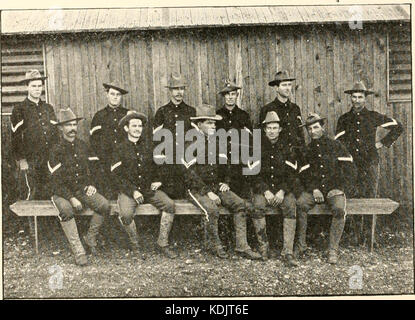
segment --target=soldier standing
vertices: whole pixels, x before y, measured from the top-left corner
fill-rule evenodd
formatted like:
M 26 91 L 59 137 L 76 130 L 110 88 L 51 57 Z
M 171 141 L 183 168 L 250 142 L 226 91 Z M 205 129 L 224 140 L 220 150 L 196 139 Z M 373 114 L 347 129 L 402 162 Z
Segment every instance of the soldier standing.
M 269 82 L 269 86 L 272 86 L 276 88 L 276 97 L 273 101 L 261 108 L 260 112 L 259 127 L 261 126 L 266 116 L 269 111 L 275 111 L 279 117 L 281 126 L 284 127 L 280 137 L 281 143 L 291 150 L 300 151 L 305 145 L 303 128 L 301 127 L 302 123 L 301 111 L 298 105 L 290 101 L 290 97 L 292 92 L 292 82 L 296 79 L 289 76 L 288 71 L 283 70 L 276 73 L 274 80 Z
M 186 193 L 184 187 L 185 183 L 182 174 L 182 164 L 176 164 L 176 148 L 179 142 L 177 140 L 179 133 L 177 129 L 179 125 L 182 125 L 184 130 L 184 135 L 191 127 L 190 117 L 194 116 L 196 112 L 194 108 L 186 104 L 183 100 L 186 83 L 180 74 L 173 73 L 167 86 L 170 93 L 170 101 L 165 105 L 160 107 L 155 114 L 153 134 L 162 128 L 170 131 L 173 136 L 174 149 L 173 154 L 174 164 L 164 164 L 159 166 L 161 181 L 160 180 L 161 185 L 160 189 L 164 191 L 167 195 L 173 199 L 182 199 L 186 197 Z
M 79 118 L 68 108 L 59 112 L 57 125 L 62 134 L 62 138 L 51 150 L 48 165 L 51 177 L 53 194 L 52 198 L 52 202 L 59 212 L 60 223 L 68 240 L 75 258 L 76 264 L 81 265 L 85 265 L 88 263 L 84 248 L 80 240 L 76 223 L 74 217 L 75 211 L 80 212 L 86 206 L 94 210 L 88 231 L 84 239 L 93 254 L 96 252 L 96 238 L 103 221 L 103 215 L 109 215 L 110 207 L 108 200 L 97 192 L 95 179 L 98 168 L 98 161 L 99 159 L 93 151 L 89 150 L 84 142 L 76 137 Z
M 353 184 L 355 174 L 355 167 L 353 163 L 353 158 L 347 150 L 340 142 L 330 138 L 326 135 L 323 127 L 325 118 L 321 118 L 318 114 L 312 113 L 307 117 L 305 125 L 311 138 L 310 144 L 306 147 L 305 158 L 299 170 L 305 189 L 301 194 L 297 200 L 297 207 L 298 223 L 297 227 L 298 239 L 298 254 L 304 253 L 306 246 L 307 213 L 314 207 L 316 203 L 327 203 L 332 213 L 332 218 L 329 239 L 329 249 L 328 262 L 332 264 L 336 264 L 338 260 L 338 249 L 340 240 L 344 229 L 346 210 L 346 196 L 349 192 L 350 184 Z
M 159 180 L 157 170 L 154 166 L 152 154 L 149 152 L 148 143 L 142 136 L 142 132 L 147 119 L 144 114 L 134 111 L 130 111 L 120 120 L 119 127 L 127 133 L 127 138 L 120 142 L 115 149 L 111 166 L 111 170 L 115 175 L 117 182 L 117 188 L 119 192 L 118 201 L 120 208 L 120 220 L 129 237 L 133 251 L 138 254 L 139 249 L 136 225 L 134 219 L 134 214 L 137 207 L 144 202 L 152 204 L 161 211 L 161 216 L 159 237 L 157 243 L 157 247 L 160 252 L 169 258 L 173 259 L 177 257 L 177 253 L 171 248 L 169 248 L 168 237 L 173 224 L 175 209 L 174 201 L 167 196 L 163 191 L 157 190 L 161 184 L 151 182 Z
M 360 81 L 355 83 L 352 89 L 344 91 L 351 96 L 352 107 L 350 111 L 342 115 L 338 120 L 335 139 L 343 143 L 352 155 L 357 168 L 358 178 L 356 182 L 356 192 L 355 197 L 364 198 L 375 198 L 377 194 L 379 174 L 378 175 L 379 156 L 377 150 L 383 147 L 390 147 L 398 138 L 402 134 L 403 130 L 401 123 L 393 118 L 372 110 L 366 109 L 366 97 L 374 92 L 367 90 L 363 82 Z M 379 141 L 376 141 L 376 132 L 378 127 L 389 129 L 388 134 Z M 366 228 L 366 233 L 370 232 L 370 228 Z M 365 235 L 369 238 L 368 234 Z
M 47 161 L 50 148 L 58 141 L 58 131 L 54 124 L 56 124 L 56 118 L 53 107 L 49 104 L 41 100 L 41 96 L 44 82 L 47 77 L 41 75 L 38 70 L 31 70 L 26 73 L 25 78 L 22 83 L 27 85 L 28 95 L 26 99 L 14 107 L 11 116 L 11 145 L 13 157 L 16 161 L 19 172 L 19 180 L 23 180 L 23 184 L 26 188 L 25 195 L 19 195 L 24 199 L 28 200 L 37 199 L 45 199 L 50 196 L 48 188 L 48 176 Z
M 283 215 L 283 249 L 282 254 L 288 266 L 297 266 L 298 262 L 293 258 L 293 249 L 296 227 L 296 199 L 294 193 L 297 174 L 297 163 L 292 154 L 280 141 L 279 136 L 283 129 L 280 125 L 280 119 L 275 111 L 271 111 L 267 113 L 263 123 L 264 130 L 266 138 L 262 140 L 260 163 L 255 163 L 251 166 L 261 165 L 261 170 L 259 175 L 255 176 L 253 204 L 258 215 L 263 217 L 254 224 L 257 232 L 260 245 L 260 252 L 265 261 L 268 257 L 268 241 L 266 237 L 265 212 L 267 206 L 276 207 L 280 207 Z
M 203 105 L 198 108 L 196 116 L 189 118 L 196 123 L 197 131 L 197 141 L 203 144 L 203 163 L 197 163 L 197 159 L 201 157 L 199 154 L 195 158 L 188 161 L 182 160 L 186 169 L 184 173 L 185 180 L 188 187 L 188 197 L 195 205 L 199 207 L 206 216 L 208 223 L 208 232 L 213 249 L 218 257 L 227 259 L 228 255 L 221 244 L 218 233 L 219 206 L 220 204 L 231 211 L 236 217 L 234 220 L 236 233 L 236 246 L 235 251 L 239 255 L 249 259 L 259 259 L 262 257 L 250 248 L 247 242 L 246 233 L 246 224 L 240 222 L 245 220 L 240 217 L 246 215 L 247 208 L 246 201 L 241 198 L 230 189 L 230 179 L 228 166 L 230 161 L 225 153 L 219 153 L 215 135 L 216 121 L 221 120 L 222 117 L 216 114 L 215 107 L 208 105 Z M 214 147 L 208 145 L 213 145 L 216 150 L 210 150 Z
M 122 96 L 128 93 L 127 89 L 122 88 L 120 84 L 113 82 L 109 83 L 102 83 L 105 89 L 108 102 L 107 106 L 99 111 L 94 115 L 91 123 L 90 136 L 90 142 L 92 147 L 100 159 L 100 168 L 102 187 L 105 192 L 105 196 L 112 200 L 115 199 L 116 195 L 110 172 L 111 157 L 115 148 L 125 137 L 125 132 L 118 127 L 119 122 L 127 113 L 128 109 L 122 106 Z

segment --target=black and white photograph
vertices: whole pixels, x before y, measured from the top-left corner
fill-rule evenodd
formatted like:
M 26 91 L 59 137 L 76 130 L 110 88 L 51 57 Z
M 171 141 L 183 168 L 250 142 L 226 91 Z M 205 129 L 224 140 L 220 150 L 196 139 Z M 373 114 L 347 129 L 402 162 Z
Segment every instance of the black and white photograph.
M 1 9 L 1 137 L 2 253 L 3 299 L 44 299 L 267 298 L 414 296 L 414 264 L 413 143 L 411 3 L 361 4 L 335 1 L 324 4 L 226 5 L 182 6 L 174 4 L 126 7 Z M 175 309 L 173 305 L 164 315 L 190 315 L 197 317 L 210 310 Z M 228 316 L 245 314 L 244 306 L 225 310 Z

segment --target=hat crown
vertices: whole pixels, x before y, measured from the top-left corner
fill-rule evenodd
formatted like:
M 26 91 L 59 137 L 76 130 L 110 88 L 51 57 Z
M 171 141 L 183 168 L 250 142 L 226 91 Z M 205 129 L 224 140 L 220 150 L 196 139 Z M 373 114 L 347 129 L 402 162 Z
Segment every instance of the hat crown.
M 366 91 L 367 89 L 365 85 L 362 81 L 357 81 L 359 82 L 354 83 L 353 90 L 361 90 Z
M 322 120 L 322 118 L 319 114 L 315 113 L 309 113 L 306 119 L 306 125 L 317 122 L 317 121 Z
M 26 80 L 37 78 L 38 78 L 42 77 L 39 71 L 35 69 L 33 69 L 26 72 L 25 77 Z
M 212 117 L 216 116 L 216 108 L 213 106 L 207 104 L 203 104 L 197 108 L 196 112 L 196 116 L 199 117 Z
M 73 120 L 77 120 L 78 119 L 74 112 L 68 107 L 69 108 L 64 109 L 60 109 L 57 115 L 58 124 L 59 123 L 68 122 Z
M 236 83 L 232 81 L 229 78 L 225 80 L 225 85 L 223 89 L 218 93 L 221 94 L 225 94 L 229 92 L 234 91 L 241 89 L 241 87 L 236 84 Z
M 125 89 L 123 89 L 123 87 L 120 82 L 116 81 L 110 81 L 112 82 L 103 83 L 104 88 L 107 90 L 111 89 L 111 88 L 118 91 L 122 94 L 126 94 L 129 92 Z
M 169 89 L 170 88 L 185 87 L 186 85 L 186 84 L 181 74 L 176 72 L 175 72 L 171 74 L 168 84 Z
M 268 112 L 267 112 L 266 116 L 263 122 L 264 124 L 274 122 L 280 122 L 280 118 L 279 118 L 277 113 L 274 111 L 270 111 Z

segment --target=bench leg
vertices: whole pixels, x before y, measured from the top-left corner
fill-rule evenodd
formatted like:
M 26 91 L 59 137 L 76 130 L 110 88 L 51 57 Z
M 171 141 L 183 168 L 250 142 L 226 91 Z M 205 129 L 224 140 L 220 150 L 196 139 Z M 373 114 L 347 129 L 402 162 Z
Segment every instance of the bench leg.
M 35 231 L 34 229 L 35 237 L 35 245 L 36 255 L 40 254 L 39 253 L 38 240 L 38 231 L 37 216 L 34 216 L 34 227 Z
M 372 221 L 371 234 L 371 243 L 370 252 L 372 253 L 373 251 L 375 239 L 375 233 L 376 225 L 377 215 L 374 214 L 372 217 Z

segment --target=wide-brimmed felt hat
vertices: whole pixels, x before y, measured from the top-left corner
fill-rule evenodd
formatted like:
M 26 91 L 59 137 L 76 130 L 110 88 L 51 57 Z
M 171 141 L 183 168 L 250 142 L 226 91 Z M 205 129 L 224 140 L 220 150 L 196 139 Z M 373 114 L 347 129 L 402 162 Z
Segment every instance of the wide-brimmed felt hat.
M 24 79 L 19 82 L 26 84 L 27 84 L 31 81 L 38 80 L 42 80 L 43 82 L 46 78 L 47 80 L 47 76 L 42 76 L 40 72 L 38 70 L 34 69 L 27 71 L 25 75 L 25 79 Z
M 362 81 L 357 81 L 359 82 L 355 82 L 352 88 L 352 89 L 347 90 L 343 91 L 348 94 L 352 94 L 356 92 L 362 92 L 366 94 L 366 95 L 373 94 L 374 92 L 370 90 L 368 90 Z
M 60 109 L 57 113 L 57 123 L 54 124 L 56 125 L 60 125 L 73 121 L 79 121 L 83 119 L 82 117 L 77 117 L 73 111 L 68 107 L 69 108 L 64 109 Z
M 220 92 L 219 90 L 219 94 L 225 95 L 226 93 L 234 91 L 241 89 L 241 87 L 237 85 L 233 82 L 229 80 L 226 80 L 225 82 L 225 86 Z
M 172 73 L 170 77 L 167 85 L 166 88 L 170 88 L 171 89 L 173 88 L 186 87 L 187 85 L 181 74 L 177 73 Z
M 196 116 L 192 117 L 190 117 L 190 120 L 216 120 L 214 121 L 222 120 L 222 116 L 216 114 L 216 108 L 213 106 L 207 104 L 203 104 L 197 108 L 196 109 Z
M 295 79 L 295 78 L 290 76 L 287 70 L 282 70 L 284 71 L 278 71 L 275 75 L 274 79 L 268 83 L 270 87 L 271 86 L 274 86 L 279 85 L 280 82 L 287 81 L 294 81 Z
M 127 94 L 128 92 L 127 90 L 122 88 L 120 84 L 120 83 L 113 81 L 108 83 L 103 83 L 104 88 L 107 90 L 111 89 L 110 88 L 114 89 L 118 91 L 123 95 Z
M 131 119 L 140 119 L 143 123 L 144 125 L 147 121 L 147 119 L 146 115 L 140 112 L 133 110 L 129 110 L 125 116 L 119 121 L 119 125 L 120 127 L 124 127 Z
M 324 122 L 326 119 L 325 117 L 321 117 L 319 114 L 315 113 L 310 113 L 307 117 L 304 124 L 303 124 L 298 127 L 306 127 L 318 122 L 319 122 L 322 124 L 324 124 Z
M 267 123 L 271 123 L 276 122 L 280 123 L 280 119 L 275 111 L 268 111 L 265 118 L 262 122 L 262 125 L 266 125 Z

